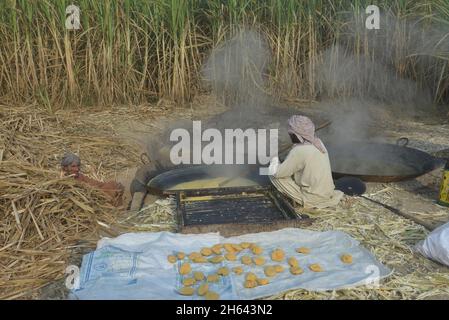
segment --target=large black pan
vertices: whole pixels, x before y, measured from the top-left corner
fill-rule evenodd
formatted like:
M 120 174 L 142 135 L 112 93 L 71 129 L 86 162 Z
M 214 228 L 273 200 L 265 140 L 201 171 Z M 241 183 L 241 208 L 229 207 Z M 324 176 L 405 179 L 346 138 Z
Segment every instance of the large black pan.
M 376 200 L 370 198 L 370 197 L 363 195 L 366 190 L 366 185 L 359 179 L 355 177 L 343 177 L 336 180 L 335 183 L 336 189 L 341 191 L 350 196 L 359 196 L 375 204 L 380 205 L 394 213 L 404 217 L 413 221 L 423 226 L 430 231 L 435 230 L 436 226 L 432 224 L 420 219 L 413 215 Z
M 392 182 L 415 178 L 431 171 L 445 163 L 422 151 L 407 147 L 408 139 L 402 137 L 396 145 L 384 143 L 360 142 L 349 142 L 343 145 L 325 143 L 329 153 L 333 176 L 337 179 L 344 176 L 355 177 L 368 182 Z M 255 185 L 269 185 L 268 177 L 259 175 L 257 165 L 238 165 L 216 166 L 197 165 L 184 167 L 180 166 L 170 171 L 162 170 L 158 173 L 165 171 L 154 178 L 146 184 L 148 189 L 152 190 L 167 191 L 177 184 L 189 181 L 217 177 L 229 177 L 231 181 L 236 177 L 243 176 L 253 181 Z M 286 148 L 280 155 L 281 160 L 288 153 Z M 400 145 L 401 141 L 406 142 Z
M 333 175 L 337 178 L 345 176 L 353 176 L 369 182 L 392 182 L 410 179 L 423 175 L 441 166 L 443 162 L 422 151 L 413 148 L 407 147 L 408 139 L 401 137 L 396 145 L 384 143 L 358 142 L 349 142 L 346 144 L 330 144 L 326 145 L 329 153 Z
M 175 185 L 186 182 L 221 177 L 226 177 L 230 180 L 239 177 L 243 177 L 248 179 L 248 184 L 241 187 L 251 187 L 251 188 L 270 185 L 270 181 L 268 176 L 262 175 L 259 174 L 259 166 L 253 165 L 196 165 L 194 166 L 178 166 L 177 168 L 161 173 L 154 177 L 148 182 L 147 187 L 148 190 L 153 193 L 157 192 L 170 193 Z

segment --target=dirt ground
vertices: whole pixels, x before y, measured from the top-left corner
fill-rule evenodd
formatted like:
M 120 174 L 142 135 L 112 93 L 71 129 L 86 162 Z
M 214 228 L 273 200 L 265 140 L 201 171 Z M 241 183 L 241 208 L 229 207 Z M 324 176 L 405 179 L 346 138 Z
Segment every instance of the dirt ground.
M 427 230 L 413 222 L 398 216 L 384 208 L 359 197 L 353 197 L 346 203 L 335 210 L 310 213 L 319 221 L 310 229 L 319 230 L 339 230 L 347 232 L 360 241 L 366 247 L 383 263 L 395 270 L 391 280 L 387 281 L 380 290 L 361 294 L 359 289 L 318 294 L 312 294 L 301 290 L 285 293 L 269 298 L 295 299 L 449 299 L 449 268 L 440 265 L 417 255 L 410 248 L 428 234 Z M 107 123 L 108 130 L 143 149 L 152 136 L 161 131 L 171 121 L 182 119 L 196 119 L 222 112 L 225 108 L 210 97 L 200 97 L 188 106 L 176 106 L 166 101 L 161 101 L 157 106 L 123 107 L 116 107 L 109 110 L 93 110 L 76 114 L 76 121 L 82 122 L 84 117 L 101 119 L 102 124 Z M 440 168 L 421 177 L 407 181 L 392 183 L 367 183 L 367 194 L 372 198 L 399 209 L 437 226 L 449 221 L 449 209 L 436 204 L 443 170 Z M 409 146 L 439 156 L 449 156 L 446 152 L 449 147 L 449 117 L 431 116 L 424 119 L 389 119 L 376 125 L 386 141 L 393 143 L 400 137 L 408 137 L 410 141 Z M 69 298 L 62 279 L 42 288 L 39 299 L 64 299 Z M 109 172 L 107 177 L 128 181 L 140 163 L 136 162 L 134 167 L 125 172 Z M 90 250 L 81 248 L 74 252 L 71 263 L 80 265 L 82 255 Z M 298 107 L 298 113 L 317 114 L 321 111 Z M 147 206 L 154 201 L 155 197 L 147 199 Z

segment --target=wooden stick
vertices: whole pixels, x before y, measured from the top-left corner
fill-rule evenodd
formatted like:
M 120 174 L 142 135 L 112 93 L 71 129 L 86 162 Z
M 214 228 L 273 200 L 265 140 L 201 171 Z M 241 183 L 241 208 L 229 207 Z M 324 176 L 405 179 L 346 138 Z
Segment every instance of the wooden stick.
M 20 220 L 17 209 L 15 205 L 14 201 L 11 201 L 12 206 L 13 210 L 13 214 L 14 214 L 16 222 L 18 226 L 18 229 L 21 230 L 22 230 L 22 228 Z
M 380 205 L 392 212 L 396 214 L 406 218 L 413 221 L 418 224 L 423 226 L 430 231 L 433 231 L 436 227 L 410 214 L 404 212 L 398 209 L 367 197 L 368 196 L 360 195 L 361 197 L 379 205 Z
M 33 222 L 42 241 L 45 240 L 45 239 L 38 225 L 33 213 L 32 212 L 32 211 L 29 207 L 28 210 L 32 218 Z

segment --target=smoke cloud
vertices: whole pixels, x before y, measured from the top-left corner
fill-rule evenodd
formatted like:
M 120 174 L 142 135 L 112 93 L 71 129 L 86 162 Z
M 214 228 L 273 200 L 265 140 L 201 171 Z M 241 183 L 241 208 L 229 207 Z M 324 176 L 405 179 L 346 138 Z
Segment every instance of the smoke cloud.
M 317 83 L 322 101 L 316 107 L 325 111 L 333 123 L 331 128 L 325 132 L 327 142 L 337 144 L 345 141 L 356 140 L 382 139 L 382 134 L 372 129 L 376 122 L 381 122 L 392 116 L 396 118 L 409 118 L 428 114 L 435 111 L 433 99 L 440 83 L 441 72 L 446 61 L 440 59 L 443 54 L 449 52 L 449 27 L 426 22 L 419 19 L 399 19 L 389 11 L 381 15 L 380 30 L 366 30 L 363 15 L 350 14 L 343 25 L 339 39 L 329 48 L 322 53 L 320 63 L 317 69 Z M 426 82 L 419 83 L 411 79 L 413 71 L 425 75 Z
M 265 109 L 271 100 L 264 90 L 266 79 L 266 75 L 271 59 L 271 55 L 267 44 L 265 40 L 259 33 L 249 30 L 241 30 L 231 39 L 213 50 L 204 65 L 202 72 L 205 83 L 211 86 L 213 93 L 224 101 L 227 106 L 237 111 L 247 114 L 256 109 Z
M 332 120 L 332 125 L 318 133 L 329 146 L 349 145 L 354 141 L 383 140 L 382 133 L 376 129 L 376 123 L 392 115 L 396 117 L 408 117 L 430 112 L 438 87 L 442 83 L 441 72 L 445 61 L 439 57 L 443 54 L 449 52 L 449 28 L 433 24 L 426 24 L 418 19 L 398 19 L 390 11 L 381 15 L 381 30 L 366 30 L 364 16 L 350 15 L 340 31 L 340 35 L 333 45 L 322 51 L 316 70 L 316 85 L 318 89 L 320 102 L 311 107 L 325 114 L 326 118 Z M 191 132 L 193 120 L 202 120 L 202 129 L 215 128 L 221 131 L 224 137 L 224 129 L 239 128 L 243 129 L 280 128 L 280 145 L 287 141 L 286 122 L 289 116 L 303 112 L 290 108 L 279 108 L 275 100 L 265 92 L 267 75 L 271 61 L 270 50 L 264 38 L 257 32 L 250 30 L 242 30 L 211 52 L 202 69 L 204 85 L 210 88 L 213 94 L 227 106 L 230 110 L 209 119 L 189 119 L 182 123 L 176 123 L 148 143 L 148 151 L 152 158 L 170 167 L 169 152 L 174 143 L 169 141 L 170 133 L 174 128 L 183 128 Z M 349 168 L 355 170 L 357 163 L 366 167 L 357 168 L 369 171 L 372 164 L 352 156 Z M 376 151 L 372 158 L 380 163 L 389 159 L 390 154 L 377 154 L 377 150 L 366 148 L 366 152 Z M 413 73 L 425 74 L 425 81 L 419 83 L 413 80 Z
M 176 142 L 169 141 L 170 133 L 174 128 L 184 128 L 193 136 L 192 127 L 192 120 L 201 120 L 201 126 L 203 131 L 209 128 L 218 129 L 225 138 L 225 129 L 272 129 L 281 126 L 278 115 L 283 113 L 273 109 L 274 100 L 264 91 L 267 79 L 266 75 L 271 59 L 270 51 L 264 38 L 257 32 L 245 29 L 236 33 L 233 37 L 211 52 L 202 69 L 203 83 L 211 89 L 212 93 L 228 107 L 228 111 L 207 119 L 192 119 L 172 124 L 162 134 L 160 139 L 152 140 L 148 143 L 148 152 L 155 155 L 164 154 L 157 162 L 169 164 L 168 153 L 170 149 Z M 233 170 L 239 171 L 238 167 L 223 166 L 226 171 Z M 245 163 L 250 157 L 254 158 L 254 154 L 245 153 Z M 269 140 L 267 136 L 266 150 L 269 151 Z M 284 113 L 284 122 L 291 113 Z M 250 149 L 245 140 L 245 152 Z M 236 159 L 237 145 L 233 152 Z M 202 148 L 209 143 L 203 142 Z M 223 151 L 223 164 L 225 156 Z

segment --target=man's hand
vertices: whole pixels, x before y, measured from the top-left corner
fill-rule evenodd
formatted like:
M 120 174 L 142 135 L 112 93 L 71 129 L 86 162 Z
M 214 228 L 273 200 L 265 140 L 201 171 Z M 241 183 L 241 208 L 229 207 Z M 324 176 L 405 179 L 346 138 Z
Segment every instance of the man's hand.
M 279 158 L 276 156 L 271 159 L 269 167 L 269 175 L 275 175 L 279 166 L 280 162 L 279 163 Z

